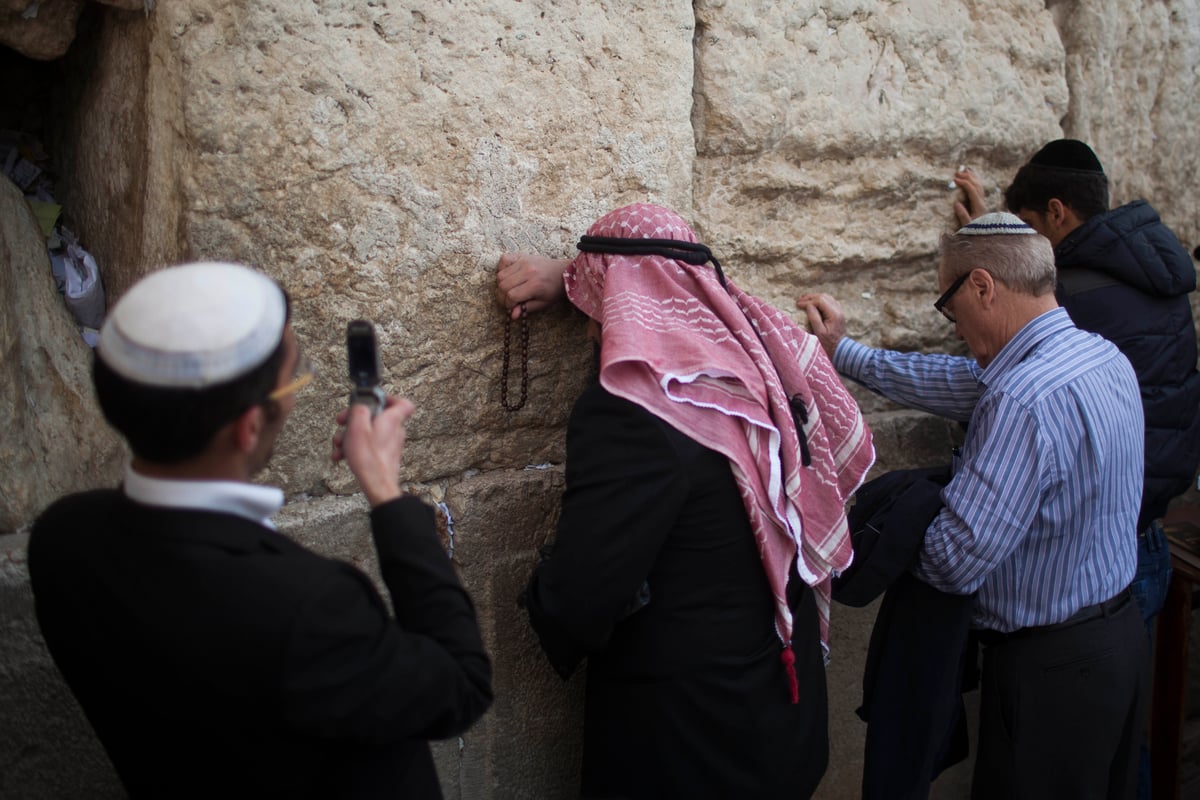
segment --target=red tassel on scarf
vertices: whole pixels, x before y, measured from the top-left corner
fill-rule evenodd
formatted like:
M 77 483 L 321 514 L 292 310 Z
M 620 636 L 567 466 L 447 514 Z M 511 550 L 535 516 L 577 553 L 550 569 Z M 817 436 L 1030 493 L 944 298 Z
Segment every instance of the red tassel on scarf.
M 785 667 L 789 683 L 789 691 L 792 704 L 798 704 L 798 681 L 795 666 L 795 655 L 790 644 L 785 645 L 781 655 L 781 660 Z

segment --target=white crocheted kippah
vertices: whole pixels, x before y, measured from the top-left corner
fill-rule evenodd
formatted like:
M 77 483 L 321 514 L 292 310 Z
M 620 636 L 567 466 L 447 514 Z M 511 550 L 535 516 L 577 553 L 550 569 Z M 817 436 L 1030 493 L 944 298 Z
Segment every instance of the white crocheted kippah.
M 992 212 L 978 217 L 957 231 L 955 235 L 963 235 L 1032 234 L 1036 235 L 1036 231 L 1014 214 L 1003 212 Z
M 282 289 L 270 278 L 245 266 L 226 263 L 197 263 L 163 269 L 147 276 L 133 286 L 111 310 L 101 330 L 97 352 L 108 367 L 129 380 L 153 386 L 180 388 L 202 388 L 235 379 L 263 363 L 280 343 L 286 321 L 286 301 Z

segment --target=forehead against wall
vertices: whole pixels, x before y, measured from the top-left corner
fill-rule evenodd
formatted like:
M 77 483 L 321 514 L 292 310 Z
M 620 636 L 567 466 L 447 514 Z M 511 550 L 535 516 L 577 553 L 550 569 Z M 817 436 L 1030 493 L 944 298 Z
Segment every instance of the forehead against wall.
M 266 477 L 290 494 L 280 527 L 313 547 L 368 565 L 373 562 L 364 521 L 346 470 L 327 461 L 334 412 L 346 402 L 344 323 L 359 316 L 376 322 L 387 385 L 417 403 L 404 472 L 419 492 L 442 505 L 441 521 L 481 616 L 496 668 L 497 705 L 465 738 L 436 748 L 447 794 L 481 798 L 570 796 L 578 769 L 580 678 L 563 685 L 551 673 L 513 603 L 556 519 L 566 417 L 591 365 L 581 319 L 562 308 L 532 320 L 529 405 L 509 415 L 498 402 L 503 318 L 494 301 L 494 263 L 508 249 L 568 257 L 586 226 L 609 209 L 640 200 L 671 206 L 688 218 L 737 282 L 788 311 L 800 291 L 829 291 L 845 304 L 851 335 L 885 346 L 939 349 L 958 346 L 934 310 L 937 235 L 953 226 L 947 182 L 960 163 L 984 175 L 991 209 L 1014 170 L 1044 141 L 1066 135 L 1092 136 L 1118 191 L 1147 196 L 1183 236 L 1200 236 L 1200 209 L 1181 164 L 1200 164 L 1188 92 L 1200 70 L 1197 0 L 1174 0 L 1148 12 L 1132 0 L 1112 0 L 1095 16 L 1073 3 L 1001 2 L 828 0 L 719 2 L 512 2 L 497 0 L 274 2 L 179 0 L 142 12 L 106 13 L 100 21 L 74 147 L 84 170 L 74 190 L 89 199 L 89 239 L 128 230 L 119 267 L 130 279 L 171 259 L 219 259 L 258 264 L 289 288 L 297 337 L 320 371 L 297 405 Z M 871 612 L 837 611 L 829 676 L 833 756 L 820 798 L 857 797 L 863 727 L 853 715 Z M 944 455 L 954 433 L 932 418 L 897 412 L 860 392 L 885 468 L 931 463 Z M 1116 63 L 1128 79 L 1103 98 L 1097 93 Z M 1161 88 L 1147 118 L 1145 86 Z

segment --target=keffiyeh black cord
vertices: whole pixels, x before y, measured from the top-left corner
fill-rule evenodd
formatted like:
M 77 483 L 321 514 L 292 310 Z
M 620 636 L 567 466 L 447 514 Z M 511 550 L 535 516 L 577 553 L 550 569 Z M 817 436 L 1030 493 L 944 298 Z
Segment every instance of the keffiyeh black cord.
M 622 255 L 655 255 L 682 261 L 696 266 L 711 262 L 723 288 L 726 288 L 726 281 L 721 266 L 709 248 L 702 244 L 678 240 L 663 239 L 610 237 L 581 236 L 576 248 L 583 252 L 602 253 Z

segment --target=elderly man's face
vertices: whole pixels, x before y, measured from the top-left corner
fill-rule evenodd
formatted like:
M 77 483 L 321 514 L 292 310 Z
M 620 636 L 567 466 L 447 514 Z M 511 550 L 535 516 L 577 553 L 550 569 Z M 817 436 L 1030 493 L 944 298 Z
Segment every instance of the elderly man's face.
M 954 322 L 957 337 L 966 343 L 973 356 L 981 367 L 986 367 L 995 356 L 999 349 L 990 345 L 991 339 L 982 310 L 982 298 L 984 293 L 994 287 L 994 280 L 988 272 L 980 267 L 969 271 L 953 293 L 947 298 L 941 308 L 943 315 Z M 946 275 L 953 275 L 957 273 L 943 266 L 939 273 L 939 289 L 944 294 L 952 288 L 958 279 L 947 279 Z

